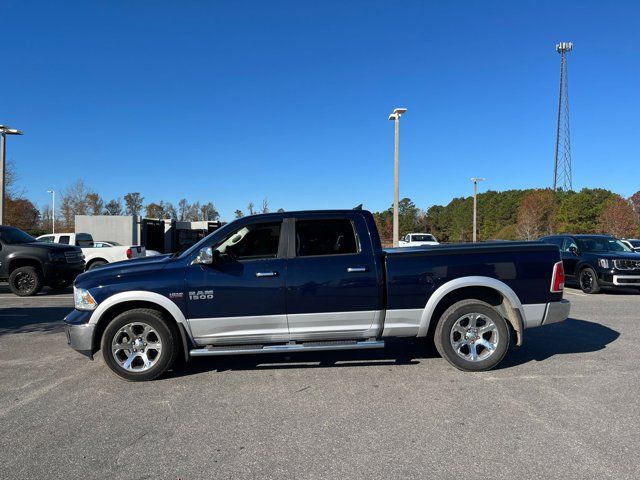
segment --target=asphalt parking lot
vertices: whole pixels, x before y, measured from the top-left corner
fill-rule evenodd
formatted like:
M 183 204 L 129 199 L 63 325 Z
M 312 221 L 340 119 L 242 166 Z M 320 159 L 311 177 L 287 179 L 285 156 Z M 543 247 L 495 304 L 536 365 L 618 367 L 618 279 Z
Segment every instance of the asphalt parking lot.
M 565 296 L 573 302 L 571 318 L 563 323 L 528 331 L 522 348 L 512 350 L 500 369 L 476 375 L 453 370 L 432 348 L 416 342 L 397 342 L 385 350 L 289 355 L 200 358 L 154 382 L 133 384 L 118 379 L 104 366 L 100 355 L 93 363 L 68 348 L 60 319 L 72 308 L 71 290 L 24 299 L 11 295 L 5 285 L 0 285 L 0 478 L 12 479 L 129 478 L 133 479 L 260 478 L 491 478 L 640 479 L 639 337 L 640 294 L 634 291 L 587 296 L 570 289 Z

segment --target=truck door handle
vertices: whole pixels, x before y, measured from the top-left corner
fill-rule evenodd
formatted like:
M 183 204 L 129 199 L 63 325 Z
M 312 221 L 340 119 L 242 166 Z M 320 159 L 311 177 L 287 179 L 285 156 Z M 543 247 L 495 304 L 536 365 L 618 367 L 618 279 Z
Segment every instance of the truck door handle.
M 348 273 L 356 273 L 367 272 L 369 268 L 365 267 L 348 267 L 347 270 Z
M 276 277 L 278 276 L 278 272 L 272 272 L 274 271 L 270 272 L 258 272 L 254 275 L 258 278 L 269 277 Z

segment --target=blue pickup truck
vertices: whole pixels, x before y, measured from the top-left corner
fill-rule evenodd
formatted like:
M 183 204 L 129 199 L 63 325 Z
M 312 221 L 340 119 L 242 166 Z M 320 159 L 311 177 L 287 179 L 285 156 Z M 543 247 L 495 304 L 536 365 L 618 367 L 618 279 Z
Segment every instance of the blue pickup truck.
M 372 214 L 362 209 L 276 213 L 246 217 L 225 225 L 184 252 L 111 264 L 80 275 L 74 285 L 75 309 L 65 318 L 67 339 L 71 347 L 91 358 L 101 348 L 106 364 L 119 376 L 132 381 L 152 380 L 167 370 L 180 357 L 353 349 L 382 348 L 390 337 L 432 337 L 440 354 L 456 368 L 466 371 L 485 371 L 499 364 L 512 342 L 521 346 L 526 329 L 565 320 L 569 315 L 570 302 L 563 300 L 564 272 L 557 246 L 540 243 L 507 243 L 439 246 L 383 250 Z

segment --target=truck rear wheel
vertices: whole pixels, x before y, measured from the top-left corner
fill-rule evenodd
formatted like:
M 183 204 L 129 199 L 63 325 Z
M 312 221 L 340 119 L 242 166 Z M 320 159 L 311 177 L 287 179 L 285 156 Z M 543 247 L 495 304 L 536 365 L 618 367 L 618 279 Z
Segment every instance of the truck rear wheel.
M 86 269 L 87 271 L 96 268 L 100 267 L 109 263 L 103 260 L 96 260 L 92 262 L 91 262 Z
M 178 337 L 174 329 L 162 317 L 160 312 L 150 309 L 134 309 L 122 313 L 113 319 L 107 326 L 103 334 L 101 346 L 105 362 L 115 374 L 129 381 L 145 381 L 155 379 L 172 366 L 177 356 L 178 344 Z
M 485 371 L 493 368 L 502 361 L 508 349 L 510 342 L 510 330 L 505 319 L 490 305 L 477 299 L 470 299 L 457 302 L 447 309 L 441 317 L 437 326 L 434 339 L 436 347 L 441 356 L 458 369 L 465 371 Z
M 13 293 L 19 296 L 32 296 L 37 294 L 43 287 L 43 279 L 42 274 L 38 268 L 31 266 L 25 266 L 14 269 L 9 277 L 9 287 Z

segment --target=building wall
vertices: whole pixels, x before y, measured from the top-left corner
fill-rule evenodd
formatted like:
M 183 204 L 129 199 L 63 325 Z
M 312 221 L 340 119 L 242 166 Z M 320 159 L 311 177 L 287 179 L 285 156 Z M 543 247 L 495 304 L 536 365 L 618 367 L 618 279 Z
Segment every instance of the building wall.
M 110 241 L 114 241 L 124 245 L 138 245 L 140 241 L 138 220 L 138 216 L 121 216 L 99 215 L 95 216 L 83 215 L 76 215 L 75 220 L 75 233 L 87 233 L 91 234 L 94 240 Z

